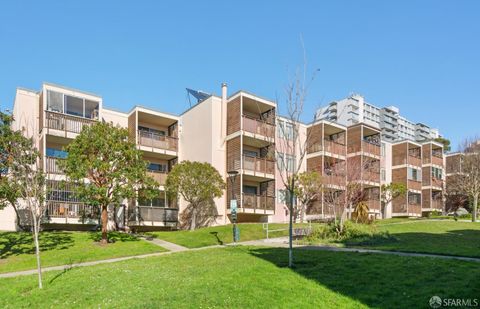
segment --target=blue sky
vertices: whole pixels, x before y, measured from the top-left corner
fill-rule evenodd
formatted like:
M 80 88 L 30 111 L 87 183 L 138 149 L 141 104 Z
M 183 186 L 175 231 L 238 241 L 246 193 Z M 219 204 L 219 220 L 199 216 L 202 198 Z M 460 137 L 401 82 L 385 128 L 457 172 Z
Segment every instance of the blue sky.
M 105 106 L 125 111 L 137 104 L 172 113 L 180 113 L 188 107 L 185 86 L 219 94 L 221 82 L 228 82 L 230 93 L 242 89 L 270 98 L 281 98 L 291 70 L 302 63 L 301 35 L 304 41 L 309 71 L 320 70 L 309 92 L 304 121 L 312 120 L 314 111 L 320 106 L 353 93 L 363 94 L 368 102 L 378 105 L 397 105 L 404 116 L 439 128 L 446 137 L 451 139 L 454 147 L 465 137 L 479 134 L 480 100 L 477 91 L 480 87 L 480 1 L 323 1 L 192 1 L 13 1 L 0 3 L 0 107 L 11 107 L 17 86 L 39 89 L 42 82 L 47 81 L 96 93 L 103 96 Z

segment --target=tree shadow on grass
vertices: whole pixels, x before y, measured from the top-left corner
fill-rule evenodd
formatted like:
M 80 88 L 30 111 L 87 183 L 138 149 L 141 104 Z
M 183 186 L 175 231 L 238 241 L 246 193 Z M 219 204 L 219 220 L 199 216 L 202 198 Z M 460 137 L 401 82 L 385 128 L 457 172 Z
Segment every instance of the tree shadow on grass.
M 473 263 L 427 258 L 420 258 L 361 253 L 319 251 L 300 249 L 294 249 L 294 272 L 325 287 L 334 292 L 359 301 L 368 306 L 379 308 L 428 308 L 429 299 L 435 295 L 445 298 L 478 298 L 480 291 L 480 285 L 477 279 L 480 275 L 480 268 L 477 263 Z M 288 260 L 288 250 L 283 248 L 250 248 L 249 253 L 256 257 L 272 263 L 279 267 L 286 268 Z
M 108 232 L 108 241 L 112 243 L 119 242 L 129 242 L 138 241 L 140 240 L 137 236 L 130 234 L 119 232 L 112 231 L 114 232 Z M 91 239 L 96 242 L 100 242 L 102 238 L 101 232 L 90 232 L 89 235 L 90 239 Z
M 33 234 L 25 232 L 2 232 L 0 235 L 0 259 L 4 259 L 13 256 L 25 254 L 35 254 L 35 248 L 32 235 Z M 63 249 L 68 249 L 75 244 L 70 232 L 41 232 L 39 238 L 41 251 L 45 251 Z
M 219 238 L 218 233 L 219 232 L 213 231 L 209 233 L 215 237 L 217 242 L 219 245 L 223 245 L 225 243 Z
M 421 253 L 475 257 L 480 257 L 480 230 L 469 230 L 464 229 L 460 230 L 453 230 L 443 233 L 408 232 L 389 234 L 392 237 L 386 237 L 375 235 L 369 237 L 349 238 L 345 239 L 340 242 L 347 246 L 352 247 L 373 248 L 382 250 L 399 251 Z

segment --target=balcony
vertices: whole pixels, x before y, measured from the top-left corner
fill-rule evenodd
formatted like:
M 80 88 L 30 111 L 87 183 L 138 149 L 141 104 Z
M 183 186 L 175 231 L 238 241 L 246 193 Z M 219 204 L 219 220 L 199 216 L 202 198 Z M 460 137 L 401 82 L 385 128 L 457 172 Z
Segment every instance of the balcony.
M 325 185 L 329 186 L 333 186 L 344 187 L 346 184 L 346 175 L 344 174 L 336 173 L 332 173 L 330 174 L 326 174 L 322 175 L 322 179 Z
M 275 126 L 266 122 L 246 115 L 242 115 L 243 129 L 244 131 L 269 138 L 273 139 L 275 136 Z
M 379 171 L 371 170 L 364 170 L 362 173 L 362 180 L 365 181 L 379 183 L 380 181 L 380 173 Z
M 346 146 L 342 144 L 332 141 L 328 140 L 324 140 L 323 143 L 323 148 L 321 143 L 316 143 L 310 146 L 308 150 L 308 153 L 313 153 L 322 151 L 330 153 L 336 155 L 345 156 L 346 152 Z
M 367 141 L 363 140 L 362 143 L 362 152 L 376 156 L 380 156 L 380 146 L 376 144 L 371 143 Z
M 176 226 L 178 219 L 178 208 L 153 207 L 149 206 L 139 206 L 135 207 L 129 207 L 128 212 L 128 219 L 129 225 L 149 225 L 156 226 Z
M 47 156 L 45 157 L 46 165 L 46 173 L 53 174 L 64 174 L 63 169 L 62 171 L 58 165 L 59 160 L 64 160 L 64 159 L 53 157 Z
M 379 212 L 381 211 L 380 206 L 380 201 L 378 200 L 368 200 L 364 202 L 367 204 L 367 205 L 370 212 L 375 212 L 375 211 Z
M 443 204 L 442 200 L 432 199 L 431 203 L 431 207 L 430 208 L 438 210 L 443 210 Z
M 421 205 L 419 204 L 405 204 L 407 203 L 398 204 L 394 203 L 392 211 L 394 216 L 415 216 L 417 217 L 421 216 Z
M 422 188 L 422 182 L 413 180 L 412 179 L 408 179 L 408 188 L 414 190 L 420 191 Z
M 94 120 L 77 116 L 69 115 L 61 113 L 46 111 L 45 114 L 45 122 L 44 126 L 47 130 L 48 133 L 50 129 L 51 130 L 56 130 L 64 132 L 67 136 L 67 132 L 72 133 L 79 134 L 82 130 L 84 126 L 88 126 L 94 123 L 96 121 Z
M 137 130 L 138 134 L 138 145 L 149 147 L 161 149 L 177 152 L 178 146 L 178 139 L 174 137 L 148 132 L 141 130 Z
M 161 185 L 165 185 L 166 179 L 168 175 L 166 172 L 156 171 L 148 170 L 147 173 L 147 175 L 151 177 Z
M 432 155 L 432 161 L 431 163 L 436 165 L 443 166 L 443 157 L 441 153 L 439 153 L 433 152 Z
M 416 166 L 421 166 L 421 158 L 416 156 L 409 155 L 408 158 L 408 164 Z
M 432 177 L 431 180 L 431 185 L 434 187 L 443 188 L 443 180 L 441 179 L 437 179 L 439 178 Z
M 91 221 L 99 219 L 99 208 L 95 206 L 87 205 L 77 202 L 66 202 L 48 201 L 46 209 L 46 218 L 63 218 L 67 219 L 71 218 Z
M 243 197 L 242 204 L 242 208 L 252 210 L 254 210 L 254 214 L 259 212 L 264 213 L 270 212 L 271 213 L 275 211 L 275 196 L 259 195 L 243 193 L 242 196 Z
M 274 174 L 275 172 L 275 161 L 264 158 L 255 157 L 251 156 L 243 155 L 243 169 L 248 171 L 252 171 L 255 173 Z

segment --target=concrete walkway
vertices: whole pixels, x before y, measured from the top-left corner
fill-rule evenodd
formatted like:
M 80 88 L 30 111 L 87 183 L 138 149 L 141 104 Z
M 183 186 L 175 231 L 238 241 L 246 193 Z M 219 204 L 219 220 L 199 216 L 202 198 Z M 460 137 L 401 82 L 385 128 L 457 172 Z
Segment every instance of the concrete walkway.
M 366 253 L 381 254 L 401 256 L 414 257 L 425 257 L 445 259 L 452 259 L 465 261 L 476 262 L 480 263 L 480 258 L 445 255 L 434 254 L 420 253 L 416 253 L 397 251 L 391 251 L 370 249 L 352 248 L 338 247 L 334 246 L 320 245 L 302 245 L 294 244 L 293 247 L 297 249 L 326 251 L 345 252 Z M 276 238 L 249 241 L 238 243 L 242 245 L 261 246 L 265 246 L 279 248 L 288 248 L 288 238 L 284 237 Z
M 151 242 L 154 244 L 164 248 L 172 252 L 177 252 L 189 250 L 189 248 L 179 245 L 169 242 L 160 239 L 154 238 L 148 238 L 142 237 L 147 241 Z
M 140 259 L 144 258 L 160 256 L 170 254 L 177 252 L 188 251 L 186 250 L 192 251 L 203 250 L 213 248 L 223 247 L 224 246 L 217 245 L 204 247 L 191 249 L 178 245 L 158 239 L 154 239 L 150 240 L 146 240 L 171 251 L 153 253 L 140 255 L 131 256 L 115 258 L 87 262 L 77 263 L 47 267 L 42 268 L 42 273 L 55 270 L 66 271 L 75 267 L 81 267 L 97 265 L 117 262 L 129 260 L 134 259 Z M 36 268 L 31 270 L 27 270 L 0 274 L 0 278 L 5 278 L 28 275 L 37 274 Z
M 215 248 L 223 248 L 227 246 L 234 246 L 234 244 L 220 245 L 215 245 L 191 249 L 159 239 L 154 239 L 150 240 L 146 240 L 171 251 L 123 257 L 101 260 L 48 267 L 42 268 L 42 272 L 55 271 L 67 271 L 75 267 L 81 267 L 112 263 L 134 259 L 139 259 L 166 255 L 178 252 L 203 250 Z M 373 249 L 348 248 L 320 245 L 302 245 L 294 244 L 293 247 L 297 249 L 343 252 L 369 253 L 413 257 L 425 257 L 445 259 L 451 259 L 474 262 L 480 263 L 480 258 L 454 256 L 446 255 L 429 254 L 394 251 L 375 250 Z M 288 237 L 281 237 L 275 238 L 247 241 L 237 243 L 237 245 L 254 246 L 264 246 L 278 248 L 288 248 Z M 0 278 L 5 278 L 37 274 L 37 269 L 30 270 L 20 271 L 0 274 Z

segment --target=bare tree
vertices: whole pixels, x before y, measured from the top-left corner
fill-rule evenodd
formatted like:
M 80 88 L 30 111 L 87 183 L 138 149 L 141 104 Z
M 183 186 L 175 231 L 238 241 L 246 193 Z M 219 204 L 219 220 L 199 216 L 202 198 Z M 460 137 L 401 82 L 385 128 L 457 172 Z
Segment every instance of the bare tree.
M 31 221 L 31 227 L 34 240 L 37 264 L 38 278 L 39 289 L 43 287 L 42 282 L 42 276 L 40 254 L 39 233 L 40 231 L 42 218 L 45 212 L 46 182 L 46 178 L 41 166 L 40 156 L 38 151 L 34 146 L 33 140 L 30 137 L 30 147 L 25 147 L 19 148 L 16 156 L 14 157 L 12 167 L 11 165 L 10 179 L 20 188 L 19 195 L 23 209 L 27 210 Z
M 278 116 L 277 119 L 282 118 L 283 124 L 278 126 L 279 128 L 278 132 L 285 138 L 284 142 L 278 144 L 275 149 L 276 155 L 276 163 L 283 185 L 288 193 L 287 197 L 287 206 L 289 210 L 289 267 L 293 267 L 293 221 L 295 198 L 296 179 L 301 170 L 307 151 L 307 147 L 309 140 L 309 134 L 305 128 L 302 128 L 301 119 L 304 111 L 304 107 L 309 87 L 316 76 L 314 73 L 309 81 L 306 77 L 306 61 L 304 61 L 304 65 L 302 69 L 297 69 L 294 75 L 285 88 L 285 98 L 284 103 L 286 111 L 286 116 L 282 117 Z
M 464 155 L 462 158 L 461 167 L 461 171 L 450 183 L 451 188 L 448 190 L 468 195 L 473 200 L 472 211 L 472 222 L 476 222 L 478 201 L 480 194 L 480 142 L 478 138 L 471 139 L 466 139 L 462 144 L 461 148 Z

